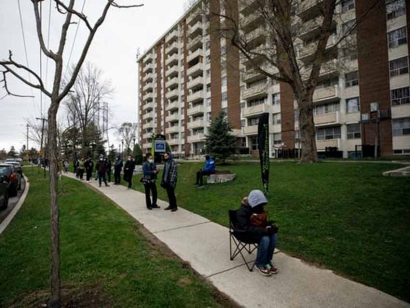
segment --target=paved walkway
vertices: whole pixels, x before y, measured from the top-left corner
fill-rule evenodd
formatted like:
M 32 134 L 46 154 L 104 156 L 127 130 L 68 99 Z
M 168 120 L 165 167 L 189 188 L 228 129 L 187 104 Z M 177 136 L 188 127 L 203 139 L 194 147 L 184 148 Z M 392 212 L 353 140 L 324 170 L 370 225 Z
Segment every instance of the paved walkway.
M 168 205 L 165 201 L 157 200 L 162 209 L 147 210 L 145 204 L 145 195 L 134 190 L 128 190 L 123 186 L 99 187 L 94 180 L 90 185 L 94 187 L 121 207 L 164 243 L 182 259 L 190 263 L 193 269 L 213 283 L 214 286 L 244 307 L 271 307 L 280 308 L 303 307 L 322 308 L 353 307 L 386 308 L 405 307 L 410 308 L 410 304 L 404 302 L 377 290 L 335 275 L 329 270 L 320 269 L 309 265 L 297 259 L 280 252 L 275 253 L 274 264 L 279 268 L 279 274 L 269 277 L 264 277 L 257 272 L 249 272 L 239 255 L 233 262 L 229 258 L 229 236 L 228 229 L 205 218 L 179 207 L 179 211 L 172 213 L 162 210 Z M 69 177 L 75 177 L 70 172 Z M 255 259 L 254 254 L 249 257 Z

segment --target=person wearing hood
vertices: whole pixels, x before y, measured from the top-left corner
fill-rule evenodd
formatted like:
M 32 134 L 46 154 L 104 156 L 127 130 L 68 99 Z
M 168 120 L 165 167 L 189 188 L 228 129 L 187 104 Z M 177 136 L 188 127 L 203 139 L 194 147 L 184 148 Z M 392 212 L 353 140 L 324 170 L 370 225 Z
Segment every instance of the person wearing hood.
M 148 210 L 152 210 L 154 208 L 161 208 L 157 204 L 157 194 L 156 181 L 159 170 L 156 165 L 153 158 L 152 154 L 148 153 L 146 156 L 146 162 L 142 165 L 143 172 L 143 176 L 142 181 L 144 185 L 145 190 L 146 206 Z M 152 201 L 151 203 L 150 192 L 152 192 Z
M 133 160 L 131 155 L 128 155 L 127 162 L 125 163 L 124 170 L 124 179 L 127 183 L 128 181 L 128 188 L 126 189 L 131 189 L 132 185 L 133 172 L 134 172 L 135 167 L 135 163 Z
M 121 181 L 121 171 L 123 166 L 123 162 L 120 155 L 118 155 L 114 165 L 114 178 L 115 182 L 114 185 L 120 185 Z
M 267 200 L 262 191 L 253 189 L 247 197 L 243 198 L 241 207 L 237 212 L 237 224 L 235 229 L 237 238 L 242 241 L 249 241 L 258 243 L 257 257 L 255 263 L 256 268 L 263 276 L 269 276 L 278 272 L 277 268 L 273 266 L 272 262 L 274 250 L 275 249 L 278 237 L 277 235 L 278 229 L 274 222 L 268 222 L 266 219 L 266 213 L 263 208 L 267 204 Z M 255 224 L 255 218 L 260 216 L 261 213 L 265 220 L 261 223 Z
M 162 176 L 161 187 L 166 189 L 169 201 L 169 206 L 163 210 L 170 210 L 174 212 L 178 210 L 177 206 L 177 202 L 175 194 L 175 189 L 177 182 L 178 171 L 178 167 L 176 163 L 173 159 L 171 153 L 168 152 L 164 154 L 164 160 L 165 160 L 163 173 Z
M 96 169 L 98 172 L 99 183 L 99 187 L 101 187 L 101 183 L 103 179 L 104 182 L 106 187 L 110 187 L 109 186 L 107 183 L 106 177 L 107 165 L 106 161 L 102 155 L 101 154 L 99 160 L 96 164 Z
M 92 176 L 92 172 L 94 168 L 94 164 L 90 156 L 84 164 L 84 165 L 86 172 L 86 180 L 89 184 Z

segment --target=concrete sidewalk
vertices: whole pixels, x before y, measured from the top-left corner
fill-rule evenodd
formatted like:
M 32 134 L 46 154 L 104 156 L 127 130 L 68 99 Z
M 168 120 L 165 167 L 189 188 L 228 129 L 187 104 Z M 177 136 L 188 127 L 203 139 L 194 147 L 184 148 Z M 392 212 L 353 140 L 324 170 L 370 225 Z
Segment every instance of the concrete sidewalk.
M 335 275 L 329 270 L 320 269 L 309 265 L 297 259 L 280 252 L 275 253 L 274 264 L 279 269 L 279 273 L 270 277 L 264 277 L 256 271 L 249 272 L 239 255 L 233 262 L 229 258 L 229 236 L 228 229 L 196 214 L 190 212 L 180 207 L 178 211 L 173 213 L 162 210 L 168 205 L 165 201 L 157 200 L 162 209 L 147 210 L 145 204 L 145 195 L 134 190 L 128 190 L 123 186 L 112 185 L 99 188 L 97 182 L 93 181 L 90 185 L 105 195 L 126 211 L 172 250 L 182 259 L 190 263 L 193 269 L 213 283 L 214 286 L 244 307 L 316 307 L 330 308 L 337 307 L 367 307 L 371 308 L 380 307 L 406 307 L 410 308 L 410 304 L 377 290 Z M 69 172 L 68 177 L 75 178 L 73 174 Z M 255 259 L 255 253 L 249 259 Z

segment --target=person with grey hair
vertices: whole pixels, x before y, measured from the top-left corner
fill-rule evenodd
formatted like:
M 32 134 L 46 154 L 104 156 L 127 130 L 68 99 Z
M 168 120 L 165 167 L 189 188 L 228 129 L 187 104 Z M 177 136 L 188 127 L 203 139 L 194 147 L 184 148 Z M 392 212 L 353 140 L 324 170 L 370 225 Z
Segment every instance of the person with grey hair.
M 255 263 L 256 268 L 263 276 L 270 276 L 278 272 L 277 268 L 273 266 L 272 262 L 274 250 L 276 246 L 278 238 L 278 228 L 274 222 L 268 222 L 266 218 L 267 212 L 264 211 L 264 207 L 268 202 L 262 191 L 258 190 L 252 190 L 248 196 L 243 198 L 241 207 L 237 212 L 237 223 L 236 228 L 238 239 L 242 241 L 258 243 L 257 257 Z

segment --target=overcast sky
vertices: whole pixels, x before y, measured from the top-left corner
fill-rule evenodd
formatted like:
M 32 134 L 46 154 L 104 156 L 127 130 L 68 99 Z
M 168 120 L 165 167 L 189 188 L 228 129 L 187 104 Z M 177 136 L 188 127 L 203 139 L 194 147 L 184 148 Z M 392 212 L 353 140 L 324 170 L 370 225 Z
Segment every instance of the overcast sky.
M 137 85 L 138 67 L 136 61 L 136 54 L 139 48 L 142 53 L 148 48 L 182 16 L 186 0 L 118 0 L 117 3 L 125 5 L 134 4 L 144 4 L 142 8 L 124 9 L 110 9 L 106 20 L 99 30 L 89 52 L 86 60 L 94 64 L 104 72 L 106 78 L 110 79 L 115 89 L 114 96 L 109 101 L 112 114 L 109 125 L 137 121 Z M 20 1 L 29 67 L 40 74 L 40 55 L 34 20 L 33 6 L 31 0 L 0 0 L 0 56 L 2 60 L 8 58 L 8 50 L 12 50 L 15 61 L 27 65 L 24 49 L 23 35 L 21 27 L 18 2 Z M 8 151 L 13 144 L 17 151 L 25 144 L 26 118 L 35 121 L 35 117 L 40 117 L 41 109 L 45 115 L 50 102 L 44 96 L 42 105 L 39 91 L 33 90 L 16 80 L 10 79 L 8 83 L 10 90 L 15 93 L 29 95 L 33 94 L 35 98 L 21 98 L 8 96 L 0 101 L 0 149 L 4 148 Z M 88 29 L 81 23 L 74 41 L 77 25 L 72 25 L 67 42 L 65 57 L 66 64 L 74 45 L 70 61 L 71 65 L 78 60 Z M 61 15 L 55 11 L 54 0 L 51 8 L 50 47 L 55 52 L 61 28 Z M 84 13 L 93 24 L 106 1 L 101 0 L 85 0 Z M 44 81 L 47 77 L 48 88 L 50 89 L 54 68 L 53 61 L 47 61 L 44 55 L 42 61 L 42 74 Z M 50 0 L 45 0 L 43 4 L 43 27 L 44 35 L 47 45 L 49 17 L 49 8 Z M 76 0 L 76 8 L 81 11 L 83 0 Z M 110 134 L 111 143 L 118 144 L 117 137 Z M 1 84 L 0 98 L 6 94 Z M 35 145 L 29 141 L 29 148 Z M 73 16 L 73 21 L 78 20 Z M 48 74 L 46 69 L 48 65 Z

